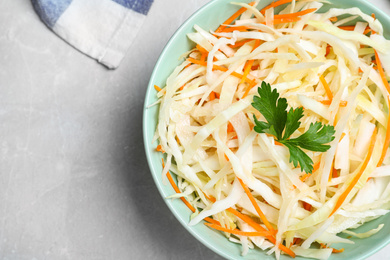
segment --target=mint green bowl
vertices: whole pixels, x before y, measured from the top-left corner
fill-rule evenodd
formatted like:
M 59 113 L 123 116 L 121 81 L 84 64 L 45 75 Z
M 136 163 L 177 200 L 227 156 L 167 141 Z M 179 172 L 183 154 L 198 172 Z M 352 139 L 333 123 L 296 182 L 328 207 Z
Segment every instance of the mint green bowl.
M 178 58 L 184 53 L 195 46 L 187 39 L 186 34 L 193 31 L 193 25 L 196 24 L 207 30 L 216 28 L 236 11 L 237 7 L 230 4 L 231 0 L 215 0 L 210 2 L 195 13 L 177 30 L 165 47 L 160 56 L 156 64 L 147 89 L 144 105 L 143 124 L 143 132 L 145 149 L 150 169 L 155 182 L 161 194 L 169 208 L 183 226 L 197 239 L 216 253 L 228 259 L 275 259 L 275 257 L 266 255 L 262 250 L 258 249 L 252 250 L 244 257 L 241 256 L 241 246 L 228 241 L 221 233 L 214 231 L 202 224 L 189 227 L 188 224 L 191 212 L 184 204 L 181 200 L 176 200 L 164 199 L 175 192 L 169 184 L 163 185 L 161 175 L 162 177 L 161 153 L 155 151 L 157 144 L 152 142 L 156 127 L 158 115 L 158 106 L 146 108 L 157 100 L 154 85 L 164 86 L 167 78 L 177 65 L 182 62 Z M 363 225 L 355 232 L 363 232 L 378 227 L 379 224 L 384 223 L 385 225 L 381 231 L 369 238 L 363 239 L 354 239 L 355 245 L 333 245 L 337 248 L 345 248 L 344 252 L 340 254 L 333 254 L 330 259 L 354 259 L 352 260 L 364 259 L 380 250 L 390 242 L 390 216 L 386 215 Z M 380 10 L 363 0 L 328 0 L 334 4 L 331 6 L 344 8 L 351 7 L 358 7 L 364 12 L 368 14 L 375 13 L 377 18 L 384 24 L 385 38 L 390 38 L 390 18 Z M 268 5 L 272 0 L 262 0 L 260 7 Z M 281 259 L 285 260 L 291 258 L 283 255 Z M 295 259 L 308 259 L 298 257 Z

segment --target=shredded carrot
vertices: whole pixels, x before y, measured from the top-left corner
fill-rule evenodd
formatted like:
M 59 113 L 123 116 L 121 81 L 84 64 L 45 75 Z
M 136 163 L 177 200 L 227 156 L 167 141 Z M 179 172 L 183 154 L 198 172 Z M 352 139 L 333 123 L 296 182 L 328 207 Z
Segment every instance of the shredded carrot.
M 328 19 L 332 22 L 337 22 L 338 21 L 338 17 L 334 16 L 336 17 L 331 17 Z
M 389 82 L 388 82 L 384 71 L 380 60 L 378 54 L 376 50 L 375 51 L 375 58 L 377 62 L 378 70 L 382 79 L 383 82 L 388 92 L 389 94 L 390 92 L 390 86 Z
M 349 25 L 347 26 L 338 26 L 338 28 L 343 30 L 352 31 L 355 29 L 355 25 Z
M 355 26 L 353 25 L 349 25 L 347 26 L 340 26 L 337 28 L 344 30 L 350 31 L 354 31 L 355 30 Z M 363 33 L 363 34 L 367 34 L 372 31 L 371 30 L 371 29 L 368 25 Z
M 339 174 L 337 170 L 338 169 L 333 168 L 332 174 L 332 178 L 337 178 Z
M 202 52 L 200 60 L 203 61 L 205 61 L 208 55 L 208 53 L 204 53 Z
M 227 132 L 230 133 L 235 131 L 233 125 L 229 122 L 227 126 Z
M 258 65 L 252 66 L 251 70 L 256 70 L 260 68 L 260 64 L 256 64 Z
M 303 202 L 303 208 L 308 211 L 311 211 L 312 209 L 312 205 L 303 201 L 302 204 Z
M 293 240 L 293 244 L 295 245 L 300 243 L 302 240 L 303 239 L 295 237 Z
M 340 142 L 341 142 L 343 138 L 344 138 L 346 134 L 343 132 L 341 135 L 339 143 Z
M 215 32 L 219 33 L 220 32 L 224 30 L 227 26 L 228 25 L 232 23 L 235 20 L 243 13 L 248 9 L 244 7 L 242 7 L 224 22 L 223 22 L 221 26 L 219 26 Z M 252 2 L 248 4 L 252 6 L 256 3 L 254 2 Z
M 256 230 L 256 231 L 261 232 L 268 231 L 248 216 L 243 214 L 232 208 L 228 208 L 227 211 L 238 217 L 248 224 L 250 226 Z M 291 250 L 283 245 L 284 244 L 279 244 L 279 248 L 283 251 L 291 256 L 291 257 L 295 258 L 295 253 Z M 272 235 L 270 235 L 266 236 L 267 239 L 274 244 L 276 244 L 276 240 L 274 236 L 276 232 L 278 231 L 274 230 Z M 207 199 L 214 203 L 216 200 L 213 196 L 208 196 L 204 193 Z
M 325 56 L 327 56 L 330 52 L 332 48 L 332 46 L 328 44 L 327 43 L 326 52 Z
M 269 222 L 264 214 L 255 200 L 248 187 L 244 184 L 240 178 L 238 178 L 239 181 L 244 190 L 251 202 L 254 207 L 260 218 L 268 229 L 268 230 L 272 231 L 274 230 L 272 226 Z
M 242 231 L 238 229 L 228 229 L 216 224 L 204 223 L 205 225 L 217 230 L 233 234 L 241 236 L 268 236 L 272 235 L 272 233 L 268 231 L 264 231 L 248 232 Z
M 288 3 L 292 2 L 292 0 L 279 0 L 277 1 L 272 3 L 261 10 L 260 12 L 264 15 L 266 10 L 270 9 L 271 8 L 275 7 Z
M 181 193 L 180 189 L 178 188 L 171 175 L 168 171 L 166 175 L 169 181 L 176 193 Z M 193 212 L 195 212 L 196 211 L 194 207 L 183 197 L 180 197 L 180 198 L 189 209 Z
M 156 147 L 156 151 L 160 152 L 165 153 L 165 150 L 161 147 L 163 146 L 159 145 Z
M 162 89 L 156 85 L 154 85 L 154 87 L 156 90 L 156 91 L 160 92 Z
M 166 175 L 169 181 L 176 193 L 181 193 L 180 189 L 178 187 L 174 181 L 170 173 L 168 171 Z M 196 211 L 194 207 L 183 197 L 180 197 L 180 198 L 189 209 L 193 212 L 195 212 Z M 218 225 L 220 225 L 220 222 L 209 217 L 207 217 L 203 219 L 211 223 Z M 162 159 L 163 163 L 164 165 L 164 161 Z
M 240 83 L 243 83 L 245 80 L 250 71 L 253 64 L 254 60 L 248 60 L 245 65 L 244 69 L 243 76 Z
M 339 249 L 331 248 L 333 249 L 332 252 L 333 253 L 340 253 L 344 252 L 344 248 Z
M 388 148 L 390 144 L 390 111 L 389 111 L 386 134 L 385 139 L 384 145 L 383 147 L 381 156 L 377 166 L 381 166 L 386 155 Z M 380 60 L 378 54 L 376 50 L 375 51 L 375 58 L 377 62 L 378 71 L 379 71 L 381 78 L 389 94 L 390 94 L 390 87 L 389 82 L 388 82 L 384 71 Z M 390 107 L 390 98 L 388 94 L 387 99 L 388 103 L 388 107 Z
M 387 121 L 387 127 L 384 144 L 382 150 L 381 156 L 379 161 L 377 165 L 377 167 L 381 166 L 383 162 L 390 144 L 390 110 L 389 113 Z M 388 104 L 389 104 L 388 106 L 390 107 L 390 96 L 387 96 Z
M 196 48 L 202 53 L 207 53 L 209 52 L 200 45 L 198 44 L 197 43 Z
M 323 100 L 319 102 L 323 104 L 326 105 L 330 105 L 332 101 L 330 100 Z M 348 102 L 346 101 L 340 101 L 340 107 L 346 107 Z
M 234 27 L 228 27 L 224 28 L 221 32 L 227 33 L 226 32 L 240 31 L 241 32 L 246 31 L 251 28 L 247 26 L 236 26 Z
M 309 13 L 315 12 L 318 9 L 316 8 L 312 8 L 308 9 L 293 13 L 285 14 L 274 15 L 274 19 L 285 19 L 298 17 Z
M 220 222 L 212 218 L 208 217 L 207 216 L 204 220 L 212 224 L 219 225 L 220 226 L 221 225 Z
M 189 58 L 186 60 L 192 63 L 204 66 L 207 66 L 207 62 L 203 61 L 196 60 L 192 58 Z M 214 70 L 227 71 L 228 69 L 224 67 L 216 65 L 213 65 L 213 68 Z M 231 75 L 236 77 L 240 79 L 243 78 L 243 75 L 239 73 L 235 72 L 232 72 Z M 245 81 L 251 84 L 255 85 L 256 83 L 256 82 L 247 78 L 246 77 Z
M 324 248 L 332 248 L 332 253 L 340 253 L 344 251 L 344 248 L 338 249 L 334 249 L 336 248 L 329 247 L 325 244 L 324 243 L 320 243 L 320 247 L 321 249 Z
M 248 61 L 247 61 L 245 66 L 244 69 L 243 76 L 240 83 L 243 83 L 247 77 L 251 69 L 254 62 L 254 60 L 250 60 Z M 252 51 L 259 47 L 261 43 L 261 40 L 257 39 L 255 41 L 254 47 L 253 45 Z
M 264 228 L 249 217 L 243 214 L 232 208 L 228 208 L 227 211 L 235 215 L 241 219 L 257 231 L 261 232 L 262 231 L 266 231 Z M 292 257 L 295 258 L 295 254 L 293 251 L 282 244 L 279 244 L 278 247 L 283 251 L 288 254 Z M 266 236 L 267 239 L 274 244 L 276 244 L 276 240 L 274 236 Z
M 359 171 L 354 177 L 351 182 L 348 186 L 346 190 L 341 194 L 336 203 L 335 207 L 329 216 L 330 217 L 331 216 L 340 208 L 350 192 L 359 180 L 361 176 L 365 170 L 371 158 L 375 143 L 377 134 L 377 130 L 375 127 L 375 130 L 371 138 L 369 149 L 365 159 Z
M 320 77 L 320 80 L 322 84 L 325 89 L 327 95 L 330 101 L 334 100 L 333 99 L 333 95 L 330 89 L 328 84 L 322 74 Z
M 318 162 L 313 165 L 313 169 L 312 173 L 316 172 L 319 169 L 321 161 L 320 159 Z M 300 177 L 300 179 L 303 183 L 307 178 L 311 176 L 310 172 L 305 174 Z
M 209 95 L 209 101 L 212 101 L 216 98 L 215 93 L 213 90 Z
M 224 158 L 228 161 L 229 161 L 229 159 L 226 154 L 224 154 Z
M 247 43 L 251 41 L 253 41 L 253 39 L 250 39 L 246 40 L 242 40 L 237 42 L 233 45 L 230 45 L 231 48 L 235 48 L 240 47 Z

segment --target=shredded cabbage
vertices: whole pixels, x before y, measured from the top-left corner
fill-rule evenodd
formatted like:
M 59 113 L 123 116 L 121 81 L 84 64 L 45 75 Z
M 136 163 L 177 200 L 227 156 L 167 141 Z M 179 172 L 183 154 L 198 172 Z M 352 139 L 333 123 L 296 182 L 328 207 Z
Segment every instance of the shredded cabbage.
M 332 254 L 332 243 L 353 243 L 353 241 L 339 237 L 338 232 L 364 238 L 375 235 L 383 226 L 358 234 L 349 230 L 390 212 L 390 155 L 382 156 L 388 135 L 389 106 L 386 85 L 376 63 L 381 62 L 387 79 L 390 71 L 390 41 L 383 37 L 383 27 L 379 21 L 355 7 L 347 9 L 332 8 L 323 14 L 318 12 L 324 1 L 307 0 L 285 4 L 277 15 L 273 7 L 261 12 L 258 8 L 259 0 L 252 4 L 231 3 L 246 10 L 230 25 L 224 24 L 218 29 L 208 31 L 196 25 L 188 37 L 197 46 L 183 56 L 188 58 L 174 70 L 157 96 L 160 108 L 155 138 L 166 155 L 162 179 L 166 184 L 166 174 L 170 172 L 176 175 L 181 192 L 167 197 L 171 199 L 181 198 L 190 202 L 195 208 L 188 225 L 196 225 L 206 218 L 211 218 L 225 228 L 247 232 L 257 232 L 258 228 L 267 230 L 270 224 L 276 232 L 268 236 L 248 236 L 225 233 L 231 242 L 242 244 L 242 255 L 256 247 L 278 257 L 287 252 L 280 244 L 290 249 L 289 253 L 311 258 L 326 259 Z M 273 137 L 255 132 L 253 116 L 264 121 L 262 115 L 250 105 L 258 87 L 265 80 L 288 101 L 289 108 L 304 107 L 304 114 L 300 127 L 291 137 L 300 135 L 316 122 L 334 125 L 336 132 L 330 149 L 323 153 L 306 151 L 308 155 L 318 167 L 309 176 L 290 162 L 288 148 L 275 142 Z M 249 217 L 258 227 L 233 214 L 232 210 Z M 305 13 L 291 22 L 279 17 L 293 17 L 299 12 Z M 368 148 L 372 148 L 371 158 L 364 164 Z M 260 216 L 253 203 L 258 205 L 267 221 Z M 245 185 L 253 198 L 252 202 L 244 189 Z M 325 79 L 327 86 L 321 83 L 320 76 Z M 318 243 L 327 248 L 318 249 Z M 380 60 L 375 61 L 375 52 Z

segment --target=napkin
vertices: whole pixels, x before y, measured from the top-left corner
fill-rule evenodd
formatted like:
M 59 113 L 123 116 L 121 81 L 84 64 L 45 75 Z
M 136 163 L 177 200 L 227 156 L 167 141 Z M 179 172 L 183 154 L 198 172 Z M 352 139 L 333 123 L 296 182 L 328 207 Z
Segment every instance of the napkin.
M 78 50 L 95 59 L 109 68 L 114 69 L 118 67 L 126 52 L 134 40 L 152 4 L 153 0 L 32 0 L 33 6 L 40 18 L 50 29 L 67 42 Z

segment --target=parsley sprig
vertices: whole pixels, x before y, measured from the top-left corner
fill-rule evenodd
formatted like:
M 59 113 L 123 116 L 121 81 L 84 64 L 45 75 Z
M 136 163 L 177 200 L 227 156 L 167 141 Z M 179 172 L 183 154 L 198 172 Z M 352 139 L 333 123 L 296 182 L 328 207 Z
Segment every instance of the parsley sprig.
M 308 173 L 312 173 L 313 169 L 313 161 L 302 149 L 318 152 L 326 152 L 331 146 L 326 144 L 330 142 L 334 139 L 335 130 L 333 126 L 329 125 L 325 125 L 320 122 L 310 124 L 309 129 L 304 133 L 296 138 L 290 138 L 293 133 L 298 130 L 301 124 L 300 120 L 303 116 L 303 108 L 301 107 L 295 109 L 291 108 L 287 111 L 288 104 L 286 98 L 280 98 L 276 89 L 272 90 L 270 84 L 263 82 L 258 89 L 259 96 L 254 96 L 252 106 L 263 115 L 267 122 L 259 121 L 254 114 L 255 125 L 254 130 L 259 133 L 266 133 L 274 136 L 277 141 L 287 147 L 290 153 L 290 161 L 296 167 L 300 165 L 302 171 Z

